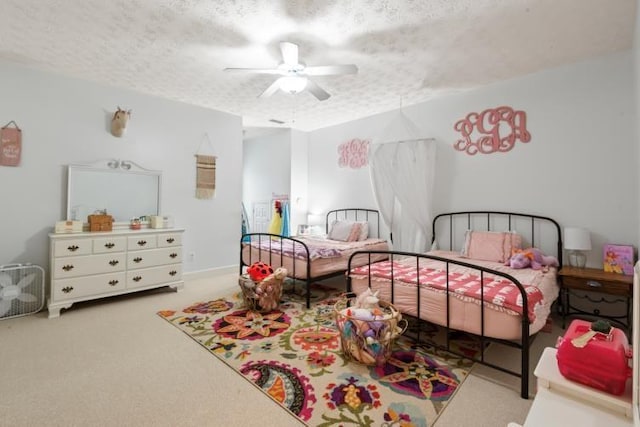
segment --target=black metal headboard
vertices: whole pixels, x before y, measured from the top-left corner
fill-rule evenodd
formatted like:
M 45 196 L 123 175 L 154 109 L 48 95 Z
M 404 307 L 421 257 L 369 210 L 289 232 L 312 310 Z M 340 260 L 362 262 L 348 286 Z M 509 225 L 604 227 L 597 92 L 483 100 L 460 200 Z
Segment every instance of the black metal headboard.
M 380 238 L 380 225 L 379 212 L 373 209 L 359 208 L 342 208 L 344 209 L 339 209 L 328 211 L 326 217 L 326 232 L 328 235 L 330 224 L 335 220 L 342 220 L 365 221 L 369 222 L 369 236 Z M 373 236 L 373 230 L 377 230 L 375 236 Z
M 443 213 L 435 216 L 432 223 L 432 242 L 439 245 L 443 242 L 439 237 L 448 230 L 448 250 L 458 249 L 456 242 L 462 244 L 464 231 L 469 230 L 498 231 L 516 231 L 523 236 L 528 245 L 539 248 L 544 252 L 554 251 L 561 267 L 563 251 L 561 228 L 559 224 L 551 218 L 537 215 L 509 212 L 491 211 L 463 211 L 459 212 Z M 544 242 L 546 236 L 553 243 L 549 244 Z M 446 245 L 441 247 L 446 248 Z

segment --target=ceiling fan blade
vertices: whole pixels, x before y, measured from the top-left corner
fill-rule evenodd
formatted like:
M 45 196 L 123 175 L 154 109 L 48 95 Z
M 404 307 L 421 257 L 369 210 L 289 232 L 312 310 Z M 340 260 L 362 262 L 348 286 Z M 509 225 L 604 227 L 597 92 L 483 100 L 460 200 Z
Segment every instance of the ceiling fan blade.
M 283 63 L 289 66 L 293 66 L 298 65 L 298 45 L 288 42 L 281 42 L 280 45 L 281 50 L 283 59 Z
M 328 75 L 351 74 L 356 74 L 358 70 L 357 66 L 353 64 L 345 64 L 341 65 L 317 66 L 309 66 L 304 68 L 304 74 L 312 76 Z
M 306 89 L 314 95 L 318 100 L 323 101 L 329 98 L 331 95 L 314 82 L 312 80 L 308 79 Z
M 278 69 L 269 69 L 249 68 L 226 68 L 222 71 L 229 72 L 242 72 L 246 73 L 265 74 L 270 74 L 283 75 L 287 73 L 282 70 Z
M 275 80 L 272 84 L 259 95 L 259 98 L 265 98 L 270 96 L 274 94 L 279 88 L 280 80 L 282 79 L 278 78 L 280 79 Z

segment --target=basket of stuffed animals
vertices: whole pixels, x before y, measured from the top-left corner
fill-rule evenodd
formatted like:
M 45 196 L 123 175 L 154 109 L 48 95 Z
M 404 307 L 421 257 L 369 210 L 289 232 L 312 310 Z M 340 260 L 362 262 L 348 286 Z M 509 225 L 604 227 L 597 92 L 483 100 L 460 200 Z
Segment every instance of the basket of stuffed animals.
M 370 291 L 366 291 L 357 298 L 344 298 L 335 303 L 334 310 L 337 327 L 340 333 L 342 352 L 347 359 L 366 365 L 380 365 L 385 363 L 390 356 L 395 339 L 405 331 L 407 326 L 407 320 L 403 319 L 401 313 L 390 303 L 378 300 L 376 295 L 370 293 Z
M 241 289 L 244 303 L 249 310 L 264 312 L 272 311 L 278 308 L 282 293 L 283 282 L 287 274 L 287 270 L 283 268 L 279 268 L 274 271 L 272 267 L 261 262 L 252 264 L 248 269 L 246 274 L 241 274 L 239 278 L 239 285 Z

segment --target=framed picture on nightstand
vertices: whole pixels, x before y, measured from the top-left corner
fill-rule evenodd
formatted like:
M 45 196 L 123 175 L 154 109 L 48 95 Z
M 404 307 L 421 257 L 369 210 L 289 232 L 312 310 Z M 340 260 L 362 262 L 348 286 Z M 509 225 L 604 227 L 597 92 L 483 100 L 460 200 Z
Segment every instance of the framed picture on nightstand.
M 627 245 L 609 244 L 605 244 L 603 248 L 603 263 L 604 271 L 628 275 L 633 275 L 634 259 L 634 250 L 633 246 Z

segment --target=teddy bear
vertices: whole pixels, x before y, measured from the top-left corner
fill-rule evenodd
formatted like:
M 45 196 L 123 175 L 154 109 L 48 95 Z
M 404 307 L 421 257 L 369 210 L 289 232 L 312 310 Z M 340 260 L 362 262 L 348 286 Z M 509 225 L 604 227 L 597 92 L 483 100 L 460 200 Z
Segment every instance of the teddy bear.
M 529 248 L 525 249 L 520 249 L 514 250 L 512 256 L 503 264 L 514 269 L 531 268 L 535 270 L 545 269 L 550 266 L 554 267 L 558 267 L 559 263 L 556 257 L 544 255 L 538 248 Z

